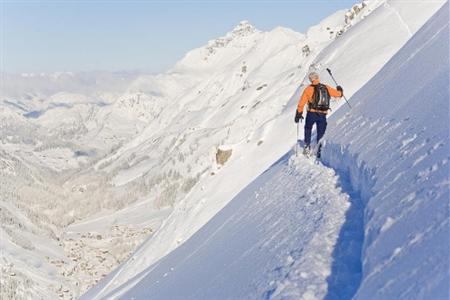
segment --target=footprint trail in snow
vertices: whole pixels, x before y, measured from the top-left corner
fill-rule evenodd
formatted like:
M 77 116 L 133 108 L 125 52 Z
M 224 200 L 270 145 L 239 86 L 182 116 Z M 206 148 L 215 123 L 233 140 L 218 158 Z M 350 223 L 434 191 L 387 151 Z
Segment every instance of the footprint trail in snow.
M 351 203 L 350 196 L 342 190 L 340 179 L 333 170 L 302 156 L 289 158 L 291 152 L 282 158 L 239 194 L 205 226 L 189 240 L 160 261 L 134 288 L 124 295 L 127 298 L 176 299 L 182 295 L 183 299 L 211 299 L 218 295 L 227 299 L 321 299 L 329 294 L 328 287 L 332 275 L 334 250 L 343 224 L 346 223 L 346 215 Z

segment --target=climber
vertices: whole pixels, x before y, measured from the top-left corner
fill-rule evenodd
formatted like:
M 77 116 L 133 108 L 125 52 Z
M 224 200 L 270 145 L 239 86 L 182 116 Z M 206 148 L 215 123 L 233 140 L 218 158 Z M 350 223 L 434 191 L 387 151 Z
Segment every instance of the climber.
M 303 111 L 305 104 L 308 104 L 306 119 L 304 130 L 304 139 L 305 143 L 304 147 L 303 154 L 309 156 L 310 152 L 311 134 L 313 125 L 316 124 L 317 134 L 317 145 L 318 143 L 317 157 L 320 157 L 321 146 L 320 141 L 324 134 L 327 126 L 327 122 L 326 117 L 327 113 L 330 108 L 330 97 L 334 97 L 339 98 L 343 96 L 343 90 L 341 86 L 337 86 L 335 89 L 327 85 L 321 84 L 319 80 L 319 75 L 315 72 L 311 72 L 309 75 L 309 79 L 312 84 L 306 87 L 299 101 L 295 117 L 295 123 L 297 123 L 301 120 L 303 120 Z

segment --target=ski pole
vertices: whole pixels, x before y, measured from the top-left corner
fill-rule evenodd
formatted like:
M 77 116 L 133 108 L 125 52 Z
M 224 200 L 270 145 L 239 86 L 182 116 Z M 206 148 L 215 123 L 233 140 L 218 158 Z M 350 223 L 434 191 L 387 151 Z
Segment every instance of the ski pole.
M 295 152 L 297 158 L 298 156 L 298 144 L 299 128 L 299 123 L 297 123 L 297 132 L 296 139 L 295 144 L 296 142 Z
M 328 68 L 326 69 L 330 76 L 332 78 L 336 85 L 339 85 L 332 74 L 331 70 Z M 348 101 L 348 100 L 344 94 L 343 97 L 350 108 L 352 108 Z

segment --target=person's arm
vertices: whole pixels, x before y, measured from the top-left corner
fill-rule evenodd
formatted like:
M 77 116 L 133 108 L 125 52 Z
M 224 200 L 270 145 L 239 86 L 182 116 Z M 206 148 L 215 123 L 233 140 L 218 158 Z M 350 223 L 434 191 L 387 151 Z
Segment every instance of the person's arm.
M 314 90 L 314 88 L 310 86 L 306 87 L 299 101 L 297 109 L 298 112 L 301 113 L 303 112 L 304 107 L 312 97 Z
M 336 98 L 341 97 L 343 96 L 343 92 L 333 88 L 327 85 L 328 86 L 326 86 L 331 97 L 335 97 Z

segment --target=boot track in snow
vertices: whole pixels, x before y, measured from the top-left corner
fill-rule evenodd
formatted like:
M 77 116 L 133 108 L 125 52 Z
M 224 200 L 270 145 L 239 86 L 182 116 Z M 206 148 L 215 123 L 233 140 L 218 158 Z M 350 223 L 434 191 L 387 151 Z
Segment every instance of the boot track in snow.
M 336 174 L 334 170 L 301 155 L 297 159 L 291 150 L 240 193 L 207 224 L 189 240 L 157 263 L 131 290 L 117 290 L 105 297 L 120 295 L 125 298 L 178 299 L 182 294 L 184 299 L 211 299 L 218 295 L 225 299 L 351 299 L 359 284 L 361 272 L 360 252 L 363 239 L 362 209 L 357 196 L 351 193 L 348 182 Z M 204 261 L 204 257 L 215 258 Z

